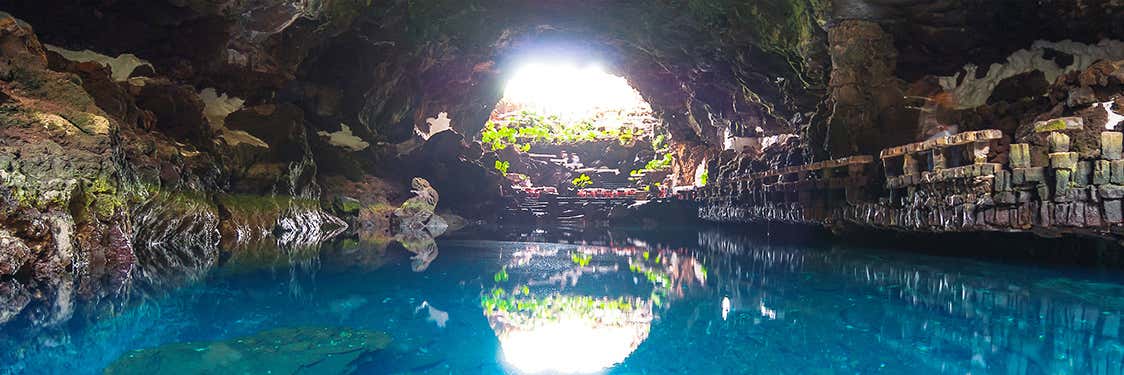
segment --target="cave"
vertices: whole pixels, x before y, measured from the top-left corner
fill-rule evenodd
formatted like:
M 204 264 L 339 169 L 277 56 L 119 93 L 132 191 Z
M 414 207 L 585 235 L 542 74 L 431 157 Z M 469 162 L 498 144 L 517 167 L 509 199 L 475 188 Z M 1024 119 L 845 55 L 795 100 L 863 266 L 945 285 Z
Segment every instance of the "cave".
M 504 93 L 475 140 L 484 147 L 484 165 L 490 164 L 505 177 L 513 199 L 545 203 L 549 206 L 521 213 L 548 220 L 557 218 L 566 205 L 575 210 L 578 206 L 601 198 L 622 205 L 659 196 L 660 185 L 670 182 L 666 179 L 671 157 L 666 141 L 667 131 L 654 116 L 650 105 L 624 78 L 607 73 L 595 63 L 558 62 L 553 54 L 546 57 L 538 57 L 519 63 L 505 85 Z M 438 123 L 436 129 L 448 129 L 447 124 Z M 432 125 L 429 130 L 430 138 L 435 130 Z
M 1124 5 L 1115 0 L 1064 1 L 700 0 L 623 1 L 377 0 L 12 0 L 0 3 L 0 374 L 399 373 L 1123 373 L 1124 249 Z

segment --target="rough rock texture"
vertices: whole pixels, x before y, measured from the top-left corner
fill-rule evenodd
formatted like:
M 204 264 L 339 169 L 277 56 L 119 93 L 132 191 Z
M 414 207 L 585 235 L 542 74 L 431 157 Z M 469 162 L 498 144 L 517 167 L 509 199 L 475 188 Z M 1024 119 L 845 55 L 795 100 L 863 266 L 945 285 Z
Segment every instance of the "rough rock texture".
M 833 157 L 841 157 L 863 153 L 868 154 L 889 146 L 910 141 L 913 134 L 908 126 L 903 126 L 906 115 L 903 106 L 903 82 L 895 76 L 897 52 L 893 44 L 893 37 L 874 21 L 847 20 L 829 29 L 830 52 L 832 59 L 832 69 L 830 83 L 830 96 L 827 102 L 834 110 L 828 122 L 826 152 Z
M 0 44 L 5 63 L 0 88 L 8 99 L 0 112 L 0 202 L 0 223 L 4 223 L 7 244 L 16 250 L 10 256 L 13 263 L 4 275 L 11 293 L 18 299 L 32 298 L 35 303 L 24 315 L 32 323 L 49 325 L 64 321 L 74 314 L 74 295 L 92 299 L 119 292 L 125 288 L 135 260 L 129 236 L 130 228 L 120 181 L 122 169 L 112 160 L 114 137 L 119 124 L 100 109 L 82 87 L 78 76 L 47 70 L 47 57 L 29 25 L 0 13 Z M 24 248 L 31 250 L 34 256 L 19 256 Z M 4 314 L 11 319 L 16 314 Z
M 17 321 L 32 327 L 59 325 L 78 313 L 93 312 L 133 291 L 160 291 L 199 278 L 218 262 L 221 238 L 237 243 L 245 233 L 282 244 L 318 243 L 345 228 L 346 224 L 321 210 L 312 159 L 300 110 L 288 105 L 289 123 L 257 112 L 236 117 L 230 126 L 256 132 L 279 145 L 273 153 L 229 147 L 204 117 L 204 104 L 190 86 L 173 83 L 166 77 L 133 78 L 119 83 L 110 78 L 111 70 L 94 62 L 74 62 L 44 50 L 29 25 L 6 14 L 0 14 L 0 91 L 5 99 L 0 105 L 0 247 L 4 262 L 0 275 L 5 303 L 0 324 Z M 288 125 L 287 134 L 263 130 Z M 222 199 L 240 192 L 253 192 L 239 199 Z

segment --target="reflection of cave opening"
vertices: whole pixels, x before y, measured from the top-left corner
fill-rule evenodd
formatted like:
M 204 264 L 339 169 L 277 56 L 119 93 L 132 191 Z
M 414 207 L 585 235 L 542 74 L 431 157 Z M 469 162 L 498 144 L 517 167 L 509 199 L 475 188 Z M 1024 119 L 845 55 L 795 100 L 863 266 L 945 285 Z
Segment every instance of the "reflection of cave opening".
M 487 123 L 477 137 L 491 156 L 484 161 L 506 177 L 516 191 L 532 195 L 551 194 L 621 198 L 639 198 L 666 177 L 671 165 L 671 158 L 667 148 L 666 128 L 653 115 L 651 107 L 624 78 L 607 73 L 598 66 L 543 62 L 533 62 L 517 67 L 509 77 L 502 99 L 498 102 Z
M 674 303 L 707 286 L 707 270 L 700 260 L 688 253 L 679 250 L 626 246 L 614 247 L 526 244 L 512 253 L 505 265 L 490 278 L 495 282 L 480 296 L 483 312 L 500 343 L 505 364 L 523 373 L 593 373 L 602 371 L 624 361 L 648 338 L 654 321 Z

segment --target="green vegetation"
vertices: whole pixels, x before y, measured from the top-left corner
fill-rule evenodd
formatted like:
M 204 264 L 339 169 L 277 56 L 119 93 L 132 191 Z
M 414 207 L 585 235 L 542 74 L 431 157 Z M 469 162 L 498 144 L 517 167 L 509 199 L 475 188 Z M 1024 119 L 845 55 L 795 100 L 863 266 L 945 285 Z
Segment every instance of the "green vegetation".
M 502 173 L 503 175 L 507 175 L 507 172 L 510 166 L 510 164 L 508 161 L 504 161 L 496 160 L 494 164 L 494 168 L 498 171 Z
M 700 178 L 701 186 L 706 186 L 708 182 L 708 172 L 710 171 L 705 171 L 701 174 Z
M 664 153 L 662 156 L 655 158 L 647 163 L 644 168 L 630 171 L 630 176 L 636 177 L 648 172 L 666 169 L 671 167 L 674 158 L 671 153 Z
M 670 168 L 673 161 L 673 155 L 670 153 L 666 153 L 661 157 L 654 159 L 646 164 L 645 169 L 650 170 L 659 170 L 667 168 Z
M 581 188 L 588 187 L 593 183 L 590 177 L 584 173 L 576 178 L 572 179 L 571 183 L 574 187 Z
M 503 150 L 512 145 L 522 152 L 528 151 L 533 144 L 577 144 L 581 143 L 614 140 L 625 146 L 632 145 L 644 136 L 642 129 L 631 127 L 609 128 L 598 128 L 592 122 L 585 120 L 572 123 L 565 122 L 554 115 L 546 116 L 524 110 L 510 117 L 507 124 L 502 124 L 492 121 L 487 122 L 481 134 L 481 141 L 494 151 Z
M 652 147 L 654 151 L 659 152 L 664 149 L 667 145 L 666 144 L 666 136 L 663 134 L 659 134 L 654 137 L 652 143 Z

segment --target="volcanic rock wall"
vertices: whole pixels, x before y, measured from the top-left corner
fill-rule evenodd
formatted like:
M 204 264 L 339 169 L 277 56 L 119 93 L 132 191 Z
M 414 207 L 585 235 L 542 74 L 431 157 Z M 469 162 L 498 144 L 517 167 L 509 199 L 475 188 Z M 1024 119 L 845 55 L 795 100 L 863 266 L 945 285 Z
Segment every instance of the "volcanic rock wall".
M 715 183 L 701 190 L 699 217 L 715 221 L 752 222 L 781 222 L 820 225 L 838 229 L 855 226 L 922 232 L 1025 231 L 1053 237 L 1068 233 L 1119 240 L 1124 234 L 1121 200 L 1124 196 L 1124 162 L 1121 150 L 1123 135 L 1107 117 L 1110 106 L 1096 104 L 1118 96 L 1124 84 L 1124 60 L 1101 62 L 1060 77 L 1050 89 L 1056 109 L 1038 116 L 1072 112 L 1077 116 L 1044 119 L 1021 126 L 1014 135 L 993 129 L 958 133 L 880 150 L 880 167 L 869 154 L 788 167 L 757 170 L 735 158 L 714 166 Z
M 176 85 L 164 77 L 135 76 L 120 82 L 113 80 L 112 64 L 70 61 L 40 44 L 30 25 L 0 12 L 0 181 L 0 303 L 3 307 L 0 324 L 17 319 L 32 326 L 51 326 L 65 321 L 78 312 L 78 301 L 95 306 L 103 298 L 122 296 L 134 288 L 159 289 L 198 277 L 218 263 L 220 239 L 231 249 L 250 241 L 317 242 L 347 226 L 321 209 L 311 159 L 299 113 L 288 123 L 278 118 L 285 110 L 237 112 L 226 122 L 229 127 L 246 129 L 277 145 L 272 148 L 226 142 L 206 121 L 203 102 L 189 86 Z M 262 120 L 271 122 L 269 132 L 253 126 Z M 280 125 L 290 126 L 290 132 L 273 132 Z

